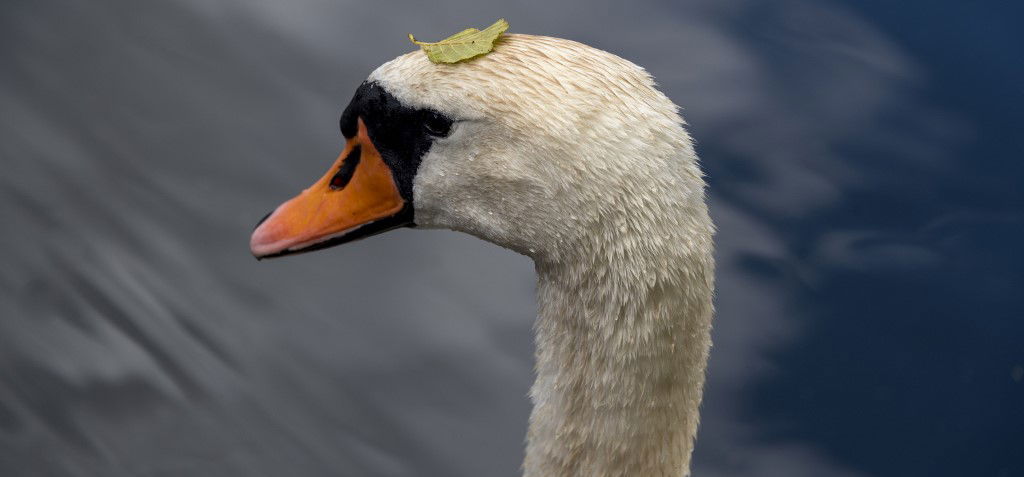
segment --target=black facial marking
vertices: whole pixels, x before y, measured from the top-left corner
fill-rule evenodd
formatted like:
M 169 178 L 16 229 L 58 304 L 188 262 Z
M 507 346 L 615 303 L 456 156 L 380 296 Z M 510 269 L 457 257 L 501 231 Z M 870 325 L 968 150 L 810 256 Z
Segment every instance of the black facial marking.
M 334 190 L 341 190 L 349 183 L 361 159 L 361 147 L 357 145 L 352 150 L 343 160 L 338 172 L 332 177 L 330 184 L 330 188 Z
M 401 102 L 376 82 L 363 82 L 340 118 L 341 133 L 347 138 L 353 138 L 358 132 L 358 119 L 362 118 L 370 138 L 384 161 L 390 168 L 400 193 L 410 210 L 410 226 L 412 222 L 413 181 L 423 157 L 429 150 L 434 140 L 449 134 L 453 121 L 437 111 L 409 107 Z

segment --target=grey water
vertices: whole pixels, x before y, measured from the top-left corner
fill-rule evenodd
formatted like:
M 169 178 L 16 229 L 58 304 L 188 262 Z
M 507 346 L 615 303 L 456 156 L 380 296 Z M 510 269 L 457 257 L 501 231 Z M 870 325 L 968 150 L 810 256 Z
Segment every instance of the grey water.
M 406 33 L 433 39 L 505 16 L 515 32 L 567 37 L 610 51 L 646 67 L 683 110 L 708 175 L 712 213 L 718 225 L 718 314 L 694 472 L 695 476 L 1024 476 L 1024 254 L 1024 166 L 1021 8 L 1011 2 L 753 1 L 490 3 L 461 0 L 421 3 L 240 0 L 128 1 L 6 0 L 0 8 L 0 476 L 517 476 L 529 407 L 526 395 L 532 376 L 533 267 L 528 259 L 467 236 L 441 231 L 403 230 L 314 254 L 257 263 L 248 253 L 248 233 L 263 214 L 319 177 L 342 147 L 336 121 L 355 88 L 378 64 L 411 49 Z

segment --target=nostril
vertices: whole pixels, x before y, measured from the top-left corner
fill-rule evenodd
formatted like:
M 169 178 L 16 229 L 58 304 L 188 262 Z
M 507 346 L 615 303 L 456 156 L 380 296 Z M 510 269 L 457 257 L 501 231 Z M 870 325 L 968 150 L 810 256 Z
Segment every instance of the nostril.
M 343 189 L 350 182 L 359 163 L 361 158 L 361 147 L 357 145 L 352 150 L 344 159 L 338 171 L 332 178 L 330 182 L 331 189 L 338 190 Z

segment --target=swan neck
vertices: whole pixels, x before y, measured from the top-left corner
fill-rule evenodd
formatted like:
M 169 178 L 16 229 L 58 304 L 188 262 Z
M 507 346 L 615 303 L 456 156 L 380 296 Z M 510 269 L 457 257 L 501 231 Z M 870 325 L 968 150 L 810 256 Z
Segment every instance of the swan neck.
M 525 469 L 525 476 L 610 476 L 614 475 L 687 476 L 696 428 L 710 338 L 712 267 L 709 220 L 706 230 L 661 230 L 659 224 L 684 222 L 665 220 L 651 225 L 650 234 L 615 237 L 604 244 L 583 245 L 576 259 L 557 263 L 537 261 L 539 316 L 536 328 L 537 379 L 530 393 L 535 405 L 530 422 Z M 664 240 L 665 235 L 686 234 L 691 240 Z M 706 217 L 705 209 L 682 211 L 690 216 Z

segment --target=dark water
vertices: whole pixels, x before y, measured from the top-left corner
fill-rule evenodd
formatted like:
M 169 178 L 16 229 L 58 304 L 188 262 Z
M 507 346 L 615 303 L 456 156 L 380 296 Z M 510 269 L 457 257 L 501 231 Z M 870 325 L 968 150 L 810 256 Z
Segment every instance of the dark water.
M 410 49 L 405 33 L 434 37 L 506 16 L 515 31 L 573 38 L 619 54 L 647 67 L 685 112 L 710 177 L 713 213 L 719 225 L 719 314 L 695 467 L 696 476 L 1024 476 L 1024 206 L 1021 8 L 1004 3 L 920 2 L 703 1 L 635 4 L 584 1 L 493 6 L 462 0 L 428 6 L 370 2 L 272 1 L 87 2 L 7 0 L 0 9 L 0 426 L 0 476 L 516 476 L 529 407 L 533 275 L 529 260 L 472 238 L 446 232 L 402 231 L 317 254 L 257 264 L 247 251 L 248 233 L 263 213 L 319 176 L 341 146 L 336 118 L 359 82 L 380 63 Z

